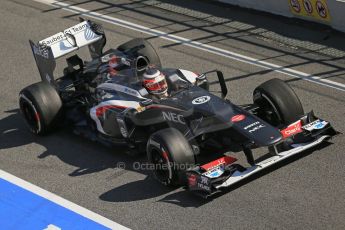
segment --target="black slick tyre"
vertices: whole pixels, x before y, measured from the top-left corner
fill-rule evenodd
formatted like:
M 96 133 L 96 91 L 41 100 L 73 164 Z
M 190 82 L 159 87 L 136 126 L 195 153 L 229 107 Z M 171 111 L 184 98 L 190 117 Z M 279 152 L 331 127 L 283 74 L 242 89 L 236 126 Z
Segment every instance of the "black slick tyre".
M 279 79 L 272 79 L 265 82 L 260 85 L 254 90 L 253 96 L 254 104 L 260 105 L 260 108 L 266 111 L 270 111 L 272 115 L 268 120 L 275 125 L 287 125 L 292 123 L 298 120 L 304 113 L 303 107 L 298 97 L 292 88 L 288 84 L 283 81 Z
M 61 113 L 62 103 L 60 97 L 58 93 L 54 87 L 48 83 L 44 82 L 38 82 L 27 87 L 22 90 L 19 95 L 19 104 L 20 110 L 25 120 L 29 127 L 32 132 L 38 135 L 43 135 L 49 132 L 55 125 Z
M 152 134 L 148 141 L 147 146 L 147 155 L 149 163 L 154 167 L 153 173 L 155 178 L 161 183 L 167 186 L 185 185 L 186 179 L 185 172 L 189 167 L 193 167 L 195 164 L 195 157 L 192 149 L 189 143 L 183 135 L 177 130 L 173 128 L 168 128 L 156 132 Z
M 149 62 L 145 65 L 145 60 L 141 59 L 137 59 L 137 67 L 139 70 L 147 66 L 148 65 L 153 65 L 157 67 L 157 68 L 161 68 L 161 62 L 159 57 L 156 51 L 153 47 L 149 42 L 142 38 L 135 38 L 119 46 L 117 49 L 122 52 L 128 52 L 132 49 L 136 49 L 134 48 L 142 46 L 142 48 L 137 50 L 133 53 L 131 54 L 130 52 L 130 55 L 134 55 L 136 57 L 144 57 Z

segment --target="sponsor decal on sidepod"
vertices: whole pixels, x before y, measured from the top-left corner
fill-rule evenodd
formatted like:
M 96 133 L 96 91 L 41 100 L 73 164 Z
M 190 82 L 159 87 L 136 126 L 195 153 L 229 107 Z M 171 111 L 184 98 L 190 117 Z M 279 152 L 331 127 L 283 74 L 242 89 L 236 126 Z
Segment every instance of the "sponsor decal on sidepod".
M 184 120 L 183 115 L 174 113 L 172 112 L 164 112 L 163 110 L 162 115 L 163 113 L 163 118 L 168 121 L 171 121 L 177 123 L 186 124 Z

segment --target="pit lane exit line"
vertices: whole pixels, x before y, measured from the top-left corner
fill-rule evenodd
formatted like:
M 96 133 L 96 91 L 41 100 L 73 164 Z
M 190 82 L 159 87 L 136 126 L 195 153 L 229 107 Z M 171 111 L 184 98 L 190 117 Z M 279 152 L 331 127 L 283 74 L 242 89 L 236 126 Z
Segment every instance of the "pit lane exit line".
M 0 170 L 0 229 L 36 229 L 53 230 L 76 229 L 90 229 L 94 230 L 99 229 L 116 229 L 123 230 L 127 228 L 104 217 L 54 194 L 47 191 L 2 170 Z
M 345 92 L 345 84 L 344 84 L 326 79 L 306 73 L 274 64 L 237 53 L 209 45 L 198 42 L 185 38 L 167 33 L 120 19 L 105 15 L 66 3 L 53 0 L 32 0 L 38 2 L 68 11 L 80 14 L 80 16 L 87 16 L 94 19 L 105 22 L 125 28 L 141 32 L 147 34 L 151 35 L 183 45 L 191 47 L 211 53 L 231 59 L 263 68 L 267 69 L 287 75 L 296 78 L 311 82 L 331 88 Z

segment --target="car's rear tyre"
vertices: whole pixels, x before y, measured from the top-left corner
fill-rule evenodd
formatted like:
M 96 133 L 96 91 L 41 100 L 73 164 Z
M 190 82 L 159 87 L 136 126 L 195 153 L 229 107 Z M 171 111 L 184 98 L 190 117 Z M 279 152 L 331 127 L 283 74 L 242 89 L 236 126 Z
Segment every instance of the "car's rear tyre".
M 282 125 L 287 125 L 299 119 L 304 113 L 303 107 L 298 97 L 292 88 L 288 84 L 283 81 L 279 79 L 272 79 L 263 83 L 257 87 L 254 91 L 253 95 L 253 99 L 255 104 L 259 105 L 263 113 L 263 118 L 272 124 L 277 126 Z
M 161 68 L 161 62 L 159 57 L 156 51 L 150 43 L 142 38 L 135 38 L 119 46 L 117 49 L 122 52 L 127 52 L 136 47 L 140 46 L 144 46 L 143 48 L 138 50 L 131 55 L 133 55 L 138 58 L 138 57 L 142 57 L 146 58 L 144 59 L 142 58 L 137 60 L 137 67 L 139 71 L 141 71 L 147 67 L 149 65 L 153 65 L 159 68 Z M 145 63 L 145 59 L 146 59 L 147 59 L 147 63 Z
M 173 128 L 168 128 L 155 132 L 157 133 L 152 134 L 148 141 L 147 148 L 147 155 L 149 163 L 152 164 L 154 177 L 161 183 L 167 186 L 171 186 L 182 185 L 186 184 L 186 180 L 185 171 L 190 167 L 195 166 L 195 157 L 192 149 L 190 145 L 184 136 L 177 130 Z
M 19 95 L 19 102 L 20 110 L 25 120 L 29 127 L 32 132 L 39 135 L 43 135 L 50 131 L 55 125 L 59 118 L 61 113 L 62 103 L 60 97 L 58 93 L 54 87 L 48 83 L 44 82 L 38 82 L 27 87 L 22 90 Z

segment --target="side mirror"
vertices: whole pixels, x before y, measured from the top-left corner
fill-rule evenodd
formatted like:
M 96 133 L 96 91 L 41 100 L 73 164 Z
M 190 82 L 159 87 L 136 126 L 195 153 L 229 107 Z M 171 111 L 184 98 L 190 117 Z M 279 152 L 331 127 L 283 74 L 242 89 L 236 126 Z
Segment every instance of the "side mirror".
M 196 85 L 198 81 L 202 81 L 207 80 L 206 75 L 207 74 L 204 73 L 200 74 L 200 75 L 196 77 L 196 81 L 197 79 L 196 83 Z
M 153 104 L 153 100 L 151 99 L 147 99 L 139 102 L 140 106 L 145 107 L 149 105 Z
M 222 93 L 222 97 L 225 98 L 228 92 L 228 90 L 225 82 L 224 77 L 222 72 L 218 70 L 216 70 L 218 78 Z
M 204 81 L 208 83 L 208 79 L 216 77 L 217 74 L 218 81 L 221 89 L 222 98 L 225 98 L 228 92 L 228 90 L 225 82 L 224 77 L 222 72 L 218 70 L 213 70 L 211 71 L 210 71 L 203 73 L 196 78 L 197 79 L 196 84 L 199 85 L 198 83 L 202 82 Z M 214 74 L 210 74 L 212 73 L 216 73 L 216 75 Z
M 208 91 L 209 91 L 209 83 L 207 77 L 205 73 L 200 74 L 196 79 L 195 84 L 196 85 Z

